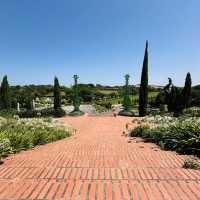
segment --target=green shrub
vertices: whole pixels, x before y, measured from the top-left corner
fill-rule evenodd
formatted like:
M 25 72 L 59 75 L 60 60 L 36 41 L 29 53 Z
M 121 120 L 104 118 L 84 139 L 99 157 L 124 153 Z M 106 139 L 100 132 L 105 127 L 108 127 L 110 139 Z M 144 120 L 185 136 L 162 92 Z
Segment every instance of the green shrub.
M 40 115 L 44 117 L 54 116 L 54 108 L 47 108 L 40 110 Z
M 18 112 L 18 116 L 21 118 L 31 118 L 39 116 L 39 111 L 33 110 L 25 110 Z
M 57 117 L 62 117 L 66 115 L 66 112 L 61 108 L 57 108 L 56 110 L 52 108 L 46 108 L 48 109 L 44 109 L 40 111 L 42 117 L 48 117 L 52 116 Z
M 110 108 L 111 110 L 112 106 L 111 102 L 101 101 L 97 102 L 96 103 L 96 104 L 105 108 L 109 110 Z
M 130 136 L 133 137 L 144 137 L 148 135 L 149 129 L 149 128 L 144 126 L 140 126 L 136 128 L 132 131 L 131 130 Z
M 56 110 L 53 108 L 44 108 L 46 109 L 38 110 L 27 110 L 19 112 L 18 114 L 20 118 L 27 118 L 42 117 L 62 117 L 66 115 L 66 112 L 61 108 L 57 108 Z
M 190 108 L 184 109 L 183 114 L 187 116 L 188 117 L 200 117 L 200 107 L 192 107 Z
M 93 106 L 94 106 L 97 113 L 102 113 L 107 111 L 108 110 L 104 107 L 97 104 L 93 104 Z
M 59 109 L 54 110 L 54 116 L 57 117 L 62 117 L 66 115 L 66 112 L 61 108 L 57 108 Z

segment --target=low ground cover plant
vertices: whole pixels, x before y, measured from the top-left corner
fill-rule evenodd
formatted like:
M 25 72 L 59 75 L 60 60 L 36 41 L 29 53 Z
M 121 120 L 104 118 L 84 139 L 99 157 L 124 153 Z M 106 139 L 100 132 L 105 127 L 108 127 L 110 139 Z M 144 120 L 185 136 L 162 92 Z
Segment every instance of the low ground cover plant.
M 70 130 L 67 130 L 67 128 L 62 126 L 59 124 L 54 120 L 50 118 L 44 118 L 46 119 L 41 118 L 37 119 L 19 119 L 18 117 L 6 119 L 1 117 L 0 120 L 0 157 L 4 157 L 11 153 L 13 153 L 17 152 L 21 150 L 29 149 L 37 145 L 40 145 L 48 143 L 68 137 L 70 134 Z
M 96 101 L 93 105 L 98 113 L 106 112 L 111 110 L 112 106 L 113 105 L 109 102 L 103 101 Z
M 104 109 L 110 110 L 112 106 L 113 105 L 109 102 L 104 101 L 100 101 L 95 103 L 100 106 L 106 108 Z
M 6 118 L 11 118 L 15 115 L 17 114 L 17 110 L 15 109 L 0 109 L 0 116 Z
M 183 113 L 184 115 L 190 117 L 200 117 L 200 107 L 191 107 L 186 109 L 183 111 Z
M 94 107 L 97 113 L 101 113 L 106 112 L 109 110 L 107 109 L 106 108 L 102 106 L 97 104 L 93 104 Z
M 131 131 L 130 136 L 134 137 L 137 136 L 142 137 L 148 141 L 150 141 L 160 145 L 161 148 L 165 150 L 174 150 L 178 152 L 178 153 L 187 154 L 192 154 L 198 156 L 200 156 L 200 118 L 193 117 L 189 118 L 178 118 L 167 116 L 154 116 L 150 117 L 145 117 L 139 124 L 137 128 Z

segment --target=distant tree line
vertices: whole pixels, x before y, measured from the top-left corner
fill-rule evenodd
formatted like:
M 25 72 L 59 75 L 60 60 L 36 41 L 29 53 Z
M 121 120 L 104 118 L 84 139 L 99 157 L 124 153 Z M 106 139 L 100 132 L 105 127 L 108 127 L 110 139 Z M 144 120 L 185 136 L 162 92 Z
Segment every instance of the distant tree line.
M 54 86 L 52 85 L 32 85 L 18 86 L 20 85 L 14 86 L 9 86 L 7 78 L 7 76 L 6 75 L 3 79 L 1 89 L 2 87 L 3 93 L 1 90 L 1 108 L 12 107 L 10 108 L 15 108 L 17 107 L 17 103 L 19 103 L 21 107 L 28 109 L 32 108 L 31 107 L 31 103 L 33 99 L 45 97 L 53 97 L 54 95 Z M 124 88 L 120 85 L 117 89 L 115 86 L 113 90 L 111 86 L 108 90 L 107 86 L 106 85 L 106 90 L 102 85 L 101 88 L 100 88 L 92 84 L 78 84 L 79 90 L 79 94 L 82 102 L 89 103 L 93 101 L 105 99 L 113 99 L 121 97 L 123 89 Z M 73 87 L 67 87 L 58 85 L 60 89 L 61 103 L 63 99 L 66 99 L 70 105 L 72 100 L 73 94 Z M 130 86 L 131 95 L 135 95 L 138 94 L 138 88 L 134 87 L 135 86 Z M 6 98 L 10 100 L 5 103 L 4 104 Z M 7 89 L 9 91 L 4 94 L 4 93 Z M 4 105 L 7 104 L 9 105 Z

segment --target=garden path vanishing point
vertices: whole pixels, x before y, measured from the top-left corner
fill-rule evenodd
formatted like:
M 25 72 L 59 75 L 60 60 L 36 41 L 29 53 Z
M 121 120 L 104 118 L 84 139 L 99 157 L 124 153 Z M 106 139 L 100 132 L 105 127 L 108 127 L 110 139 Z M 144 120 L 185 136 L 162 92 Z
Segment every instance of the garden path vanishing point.
M 187 156 L 178 155 L 174 152 L 161 151 L 155 144 L 148 143 L 144 143 L 139 139 L 130 139 L 121 135 L 126 123 L 131 121 L 131 118 L 106 116 L 84 116 L 80 117 L 67 117 L 60 119 L 62 122 L 70 124 L 77 129 L 77 134 L 69 138 L 42 146 L 37 147 L 32 150 L 22 152 L 8 157 L 3 165 L 0 166 L 0 199 L 4 200 L 9 199 L 55 199 L 57 200 L 64 199 L 68 200 L 73 199 L 107 200 L 114 199 L 153 200 L 180 200 L 200 200 L 200 171 L 194 170 L 187 170 L 182 168 L 183 163 Z

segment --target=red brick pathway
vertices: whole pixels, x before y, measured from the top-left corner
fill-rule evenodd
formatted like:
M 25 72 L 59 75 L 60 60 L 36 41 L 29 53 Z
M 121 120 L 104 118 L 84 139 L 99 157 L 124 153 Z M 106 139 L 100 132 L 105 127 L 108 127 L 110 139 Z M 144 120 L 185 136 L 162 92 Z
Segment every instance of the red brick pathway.
M 23 152 L 10 157 L 0 168 L 0 199 L 67 199 L 88 199 L 93 200 L 97 199 L 102 200 L 118 199 L 147 200 L 159 200 L 163 199 L 168 200 L 200 200 L 200 171 L 182 169 L 181 167 L 186 156 L 177 155 L 173 152 L 160 151 L 154 144 L 144 143 L 139 140 L 128 143 L 128 138 L 122 136 L 125 124 L 131 120 L 130 118 L 117 117 L 115 118 L 110 116 L 98 117 L 83 116 L 75 118 L 65 118 L 61 121 L 72 124 L 78 131 L 76 135 L 67 139 L 35 148 L 34 150 Z

